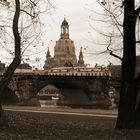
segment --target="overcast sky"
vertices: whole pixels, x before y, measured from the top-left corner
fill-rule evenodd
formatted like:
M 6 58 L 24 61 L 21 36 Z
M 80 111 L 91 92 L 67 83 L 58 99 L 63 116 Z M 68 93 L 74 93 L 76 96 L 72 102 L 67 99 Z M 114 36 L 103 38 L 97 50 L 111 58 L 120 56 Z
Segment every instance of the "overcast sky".
M 109 64 L 109 60 L 110 61 L 115 64 L 117 61 L 111 57 L 107 55 L 103 54 L 104 55 L 96 55 L 93 53 L 97 53 L 104 50 L 107 46 L 100 46 L 94 43 L 95 40 L 100 42 L 100 38 L 93 29 L 92 30 L 89 24 L 91 21 L 89 18 L 92 14 L 94 19 L 96 19 L 99 17 L 93 13 L 95 12 L 92 12 L 88 9 L 92 9 L 92 10 L 100 13 L 102 10 L 101 6 L 95 1 L 97 0 L 50 0 L 54 6 L 55 8 L 51 10 L 51 12 L 45 15 L 42 20 L 43 20 L 46 26 L 46 34 L 44 37 L 44 41 L 43 45 L 38 47 L 37 51 L 39 51 L 42 53 L 38 53 L 38 56 L 33 56 L 36 57 L 41 58 L 40 63 L 41 67 L 44 65 L 45 57 L 48 46 L 49 48 L 53 57 L 55 43 L 60 37 L 60 31 L 61 24 L 64 18 L 65 17 L 69 24 L 69 27 L 70 39 L 73 40 L 76 48 L 76 52 L 77 58 L 78 58 L 80 47 L 84 47 L 83 51 L 85 63 L 90 65 L 93 66 L 97 63 L 100 65 L 105 64 L 105 65 Z M 100 26 L 98 23 L 97 25 L 95 21 L 92 21 L 94 28 L 100 28 Z

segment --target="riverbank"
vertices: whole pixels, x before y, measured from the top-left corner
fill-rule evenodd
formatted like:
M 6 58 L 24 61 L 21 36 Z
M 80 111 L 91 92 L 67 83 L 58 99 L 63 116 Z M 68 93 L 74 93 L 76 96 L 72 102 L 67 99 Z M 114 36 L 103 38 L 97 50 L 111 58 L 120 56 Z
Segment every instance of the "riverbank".
M 116 118 L 106 117 L 102 117 L 83 115 L 78 115 L 68 114 L 70 115 L 63 114 L 32 112 L 9 111 L 5 111 L 6 115 L 8 116 L 9 126 L 10 127 L 4 128 L 0 128 L 0 140 L 139 140 L 140 136 L 140 130 L 125 130 L 121 131 L 117 130 L 114 129 Z
M 116 122 L 116 118 L 114 117 L 93 116 L 87 115 L 90 114 L 109 115 L 109 116 L 117 114 L 115 110 L 85 109 L 74 109 L 65 107 L 63 108 L 56 107 L 42 108 L 28 107 L 8 106 L 4 106 L 5 112 L 8 117 L 9 125 L 9 127 L 5 128 L 0 128 L 0 140 L 139 140 L 140 136 L 140 130 L 122 130 L 124 131 L 115 130 L 114 127 Z M 64 114 L 67 113 L 75 113 L 86 114 L 84 115 Z M 39 112 L 40 111 L 45 111 L 46 113 Z M 62 114 L 56 113 L 58 112 L 62 112 Z M 33 111 L 37 111 L 38 109 L 38 112 L 32 112 Z M 13 112 L 12 109 L 16 109 Z M 18 111 L 21 110 L 21 107 L 23 111 Z M 57 112 L 55 113 L 50 113 L 52 112 Z

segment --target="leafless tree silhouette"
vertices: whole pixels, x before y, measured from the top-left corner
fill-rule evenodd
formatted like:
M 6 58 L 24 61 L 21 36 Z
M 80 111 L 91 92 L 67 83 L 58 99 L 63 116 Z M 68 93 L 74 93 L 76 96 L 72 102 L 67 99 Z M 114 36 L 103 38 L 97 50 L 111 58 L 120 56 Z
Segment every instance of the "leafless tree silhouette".
M 14 18 L 13 19 L 10 17 L 6 17 L 9 19 L 13 22 L 11 28 L 11 25 L 9 22 L 8 25 L 5 24 L 1 26 L 1 30 L 3 31 L 3 35 L 7 34 L 10 39 L 10 41 L 7 40 L 2 36 L 5 42 L 1 43 L 5 48 L 5 45 L 8 51 L 13 55 L 13 59 L 9 66 L 7 68 L 1 80 L 0 81 L 0 98 L 1 100 L 1 95 L 6 87 L 8 86 L 11 80 L 15 70 L 17 68 L 21 61 L 23 53 L 24 53 L 27 48 L 38 41 L 41 34 L 40 25 L 41 27 L 41 22 L 39 18 L 39 15 L 43 12 L 41 8 L 41 4 L 44 4 L 45 1 L 37 0 L 20 0 L 10 1 L 10 3 L 6 1 L 1 0 L 1 4 L 8 6 L 9 9 L 8 9 L 11 14 L 14 13 Z M 1 102 L 0 103 L 0 124 L 1 126 L 6 124 L 7 123 L 5 119 L 4 112 L 3 113 Z M 52 5 L 49 0 L 46 1 L 49 6 L 48 8 L 48 5 L 46 10 L 49 10 L 50 7 L 52 7 Z M 13 35 L 8 31 L 10 30 L 6 28 L 10 28 L 12 29 Z M 11 49 L 11 45 L 13 45 L 14 46 L 12 50 Z M 13 11 L 13 7 L 11 6 L 14 6 L 14 12 Z

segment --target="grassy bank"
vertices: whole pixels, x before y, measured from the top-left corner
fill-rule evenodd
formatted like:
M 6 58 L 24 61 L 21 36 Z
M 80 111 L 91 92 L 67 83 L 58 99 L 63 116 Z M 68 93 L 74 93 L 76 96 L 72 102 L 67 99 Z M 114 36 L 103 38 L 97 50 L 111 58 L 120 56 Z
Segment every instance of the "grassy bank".
M 121 131 L 113 129 L 116 121 L 114 118 L 93 117 L 87 116 L 80 116 L 53 114 L 33 113 L 17 112 L 13 112 L 7 111 L 6 113 L 8 117 L 9 123 L 9 127 L 7 128 L 0 128 L 0 140 L 8 140 L 6 139 L 13 140 L 139 140 L 140 138 L 140 130 L 125 130 Z

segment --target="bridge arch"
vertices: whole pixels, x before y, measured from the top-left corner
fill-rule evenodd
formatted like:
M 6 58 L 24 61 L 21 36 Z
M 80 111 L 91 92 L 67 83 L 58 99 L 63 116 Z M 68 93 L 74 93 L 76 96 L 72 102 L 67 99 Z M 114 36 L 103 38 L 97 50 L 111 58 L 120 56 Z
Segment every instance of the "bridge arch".
M 55 87 L 60 90 L 67 88 L 70 89 L 79 89 L 85 91 L 86 91 L 88 87 L 87 86 L 85 83 L 85 81 L 78 82 L 76 81 L 71 80 L 73 81 L 69 80 L 71 81 L 65 81 L 61 80 L 63 81 L 51 80 L 46 81 L 48 80 L 44 81 L 46 80 L 41 80 L 39 81 L 35 82 L 31 85 L 33 86 L 35 90 L 34 91 L 34 95 L 36 96 L 39 91 L 45 87 L 49 85 L 51 85 Z
M 34 75 L 36 76 L 29 75 L 19 78 L 18 81 L 17 87 L 20 97 L 24 100 L 28 100 L 36 97 L 39 91 L 48 85 L 52 85 L 59 89 L 64 97 L 64 105 L 77 105 L 77 106 L 82 104 L 87 105 L 91 105 L 95 103 L 94 99 L 96 100 L 93 95 L 95 94 L 99 94 L 105 91 L 106 87 L 107 84 L 106 79 L 102 79 L 101 77 L 96 77 L 80 76 L 69 75 L 71 76 L 61 75 Z
M 49 85 L 51 85 L 55 87 L 60 90 L 60 93 L 62 98 L 60 98 L 59 103 L 59 104 L 69 106 L 77 106 L 86 105 L 84 104 L 88 105 L 89 103 L 89 98 L 86 93 L 86 87 L 82 85 L 86 85 L 83 83 L 79 83 L 72 81 L 74 82 L 69 81 L 71 82 L 68 82 L 64 81 L 66 82 L 60 81 L 62 82 L 51 81 L 53 82 L 47 82 L 41 85 L 40 86 L 37 91 L 36 95 L 43 89 Z

